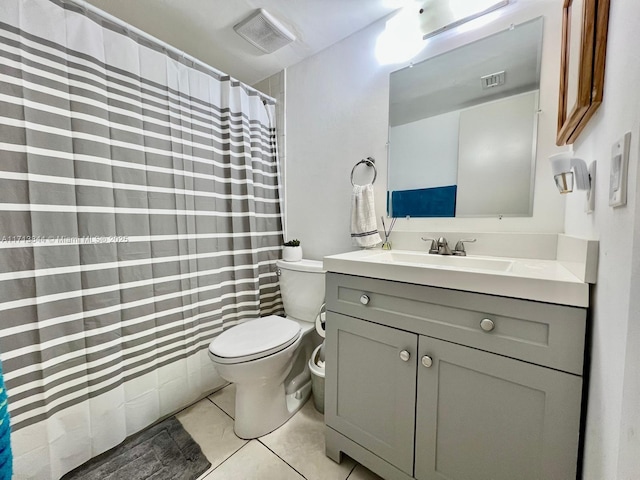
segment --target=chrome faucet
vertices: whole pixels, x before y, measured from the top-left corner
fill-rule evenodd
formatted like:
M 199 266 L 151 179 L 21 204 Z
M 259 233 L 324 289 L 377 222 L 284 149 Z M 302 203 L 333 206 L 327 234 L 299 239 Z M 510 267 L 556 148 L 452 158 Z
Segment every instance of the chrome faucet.
M 429 241 L 431 242 L 429 250 L 429 254 L 438 254 L 438 249 L 436 240 L 434 239 L 429 238 L 421 237 L 421 240 L 427 242 L 425 241 Z
M 437 240 L 438 254 L 443 255 L 452 255 L 452 252 L 445 237 L 441 237 Z
M 435 239 L 420 237 L 424 241 L 431 241 L 429 252 L 431 254 L 448 255 L 452 255 L 452 252 L 445 237 L 439 237 L 436 241 Z
M 462 239 L 457 242 L 452 253 L 457 256 L 465 256 L 467 255 L 466 250 L 464 246 L 464 243 L 472 243 L 476 242 L 476 241 L 475 237 L 474 239 Z

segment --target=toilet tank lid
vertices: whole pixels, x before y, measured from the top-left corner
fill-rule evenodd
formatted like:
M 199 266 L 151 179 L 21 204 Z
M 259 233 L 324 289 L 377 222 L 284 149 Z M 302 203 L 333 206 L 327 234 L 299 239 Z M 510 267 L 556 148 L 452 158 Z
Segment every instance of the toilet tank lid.
M 276 263 L 277 267 L 281 269 L 288 270 L 321 273 L 326 273 L 323 269 L 323 262 L 321 261 L 303 259 L 299 261 L 295 262 L 290 262 L 282 260 L 277 260 Z
M 274 315 L 264 317 L 239 324 L 223 332 L 210 343 L 209 349 L 211 353 L 218 357 L 229 358 L 247 357 L 259 354 L 266 355 L 284 348 L 295 341 L 301 332 L 301 327 L 297 322 Z

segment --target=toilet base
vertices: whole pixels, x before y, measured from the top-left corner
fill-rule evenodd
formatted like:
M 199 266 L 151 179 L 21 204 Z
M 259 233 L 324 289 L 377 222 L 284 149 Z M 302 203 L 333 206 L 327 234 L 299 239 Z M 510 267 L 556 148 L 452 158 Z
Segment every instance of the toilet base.
M 241 363 L 229 364 L 219 363 L 213 358 L 217 370 L 221 377 L 236 385 L 235 401 L 235 413 L 234 430 L 237 436 L 244 439 L 252 439 L 268 434 L 283 424 L 304 405 L 311 393 L 311 374 L 308 363 L 314 348 L 321 343 L 321 338 L 310 323 L 300 321 L 302 333 L 296 342 L 283 350 L 267 357 Z
M 282 425 L 302 407 L 308 399 L 311 393 L 311 381 L 310 379 L 294 392 L 286 394 L 284 382 L 277 385 L 264 385 L 236 384 L 235 411 L 234 431 L 237 436 L 244 439 L 253 439 L 268 434 Z

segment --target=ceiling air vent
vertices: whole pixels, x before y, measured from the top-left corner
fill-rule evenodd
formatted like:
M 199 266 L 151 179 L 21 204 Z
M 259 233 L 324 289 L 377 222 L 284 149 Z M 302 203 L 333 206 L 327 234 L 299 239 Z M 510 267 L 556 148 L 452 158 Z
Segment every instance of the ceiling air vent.
M 504 85 L 505 83 L 505 71 L 501 71 L 487 75 L 481 77 L 482 89 L 487 89 Z
M 265 53 L 271 53 L 292 42 L 295 40 L 295 36 L 273 17 L 263 9 L 259 9 L 233 27 L 237 33 L 250 43 Z

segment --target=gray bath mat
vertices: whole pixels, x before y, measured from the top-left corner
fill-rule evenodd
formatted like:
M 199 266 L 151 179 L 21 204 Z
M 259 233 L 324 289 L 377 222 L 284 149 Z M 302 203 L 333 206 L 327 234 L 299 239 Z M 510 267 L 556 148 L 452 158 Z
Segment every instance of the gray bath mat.
M 198 445 L 184 429 L 179 421 L 173 416 L 146 430 L 129 438 L 118 446 L 94 458 L 63 477 L 65 480 L 195 480 L 211 466 Z

